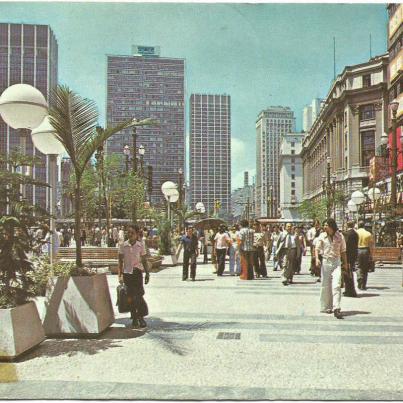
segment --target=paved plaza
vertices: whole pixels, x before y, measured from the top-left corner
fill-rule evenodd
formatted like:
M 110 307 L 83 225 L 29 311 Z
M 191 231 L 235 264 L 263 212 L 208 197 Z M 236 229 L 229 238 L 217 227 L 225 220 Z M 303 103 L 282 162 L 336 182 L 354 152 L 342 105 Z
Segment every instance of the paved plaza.
M 402 272 L 398 267 L 379 268 L 369 276 L 367 291 L 359 291 L 359 298 L 342 298 L 342 309 L 345 316 L 344 320 L 337 320 L 331 315 L 319 314 L 319 297 L 320 285 L 308 273 L 308 256 L 303 263 L 302 274 L 294 277 L 294 284 L 286 287 L 282 286 L 279 272 L 273 272 L 269 263 L 269 279 L 246 281 L 227 275 L 216 277 L 211 264 L 198 266 L 196 282 L 181 281 L 181 267 L 168 268 L 151 276 L 150 284 L 146 288 L 146 299 L 149 305 L 148 329 L 144 331 L 131 329 L 128 314 L 116 314 L 115 324 L 96 340 L 75 340 L 49 339 L 14 363 L 0 365 L 0 398 L 65 399 L 198 399 L 206 400 L 223 399 L 342 400 L 346 399 L 375 400 L 403 399 L 403 307 Z M 116 296 L 117 276 L 110 275 L 108 279 L 114 305 Z

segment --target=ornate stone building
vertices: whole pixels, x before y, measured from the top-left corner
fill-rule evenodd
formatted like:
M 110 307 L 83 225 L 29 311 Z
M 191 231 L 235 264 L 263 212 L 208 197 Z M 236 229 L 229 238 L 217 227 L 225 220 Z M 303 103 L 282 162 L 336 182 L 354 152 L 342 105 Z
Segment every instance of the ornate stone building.
M 302 153 L 304 176 L 303 191 L 305 200 L 314 200 L 324 196 L 325 192 L 323 185 L 329 174 L 333 184 L 332 189 L 349 197 L 353 191 L 368 185 L 368 171 L 370 160 L 375 154 L 375 149 L 381 144 L 381 136 L 387 127 L 387 112 L 388 104 L 387 81 L 388 54 L 373 58 L 365 63 L 346 67 L 333 83 L 318 116 L 304 139 Z M 336 215 L 340 220 L 341 216 L 340 210 Z

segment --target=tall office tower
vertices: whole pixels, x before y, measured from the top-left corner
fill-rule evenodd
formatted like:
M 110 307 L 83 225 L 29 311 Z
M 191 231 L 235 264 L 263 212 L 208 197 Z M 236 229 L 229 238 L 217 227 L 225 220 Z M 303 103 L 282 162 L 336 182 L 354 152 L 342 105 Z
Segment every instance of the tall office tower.
M 310 105 L 304 107 L 303 112 L 303 130 L 304 132 L 308 132 L 312 126 L 320 112 L 322 99 L 316 98 L 314 99 L 313 99 Z
M 137 127 L 137 136 L 136 147 L 143 145 L 145 149 L 144 160 L 144 167 L 149 164 L 153 169 L 153 189 L 151 197 L 152 203 L 163 203 L 163 197 L 161 190 L 162 183 L 168 180 L 178 183 L 178 169 L 184 170 L 185 160 L 185 115 L 184 92 L 184 59 L 179 59 L 159 57 L 159 47 L 141 46 L 133 46 L 133 56 L 119 56 L 111 55 L 107 56 L 107 118 L 108 124 L 114 125 L 131 118 L 143 119 L 152 118 L 158 121 L 159 125 Z M 106 150 L 107 154 L 117 154 L 122 156 L 123 164 L 123 149 L 126 144 L 132 147 L 133 143 L 132 129 L 127 129 L 108 140 Z
M 190 98 L 190 182 L 192 198 L 192 209 L 197 202 L 203 202 L 208 213 L 214 210 L 215 202 L 220 201 L 221 211 L 227 214 L 230 213 L 231 179 L 231 120 L 230 95 L 216 95 L 192 94 Z
M 0 23 L 0 94 L 11 85 L 22 83 L 29 84 L 39 89 L 48 101 L 50 92 L 57 85 L 58 67 L 58 44 L 50 27 L 46 25 L 36 25 Z M 5 154 L 18 147 L 20 143 L 19 132 L 6 125 L 0 116 L 0 153 Z M 29 135 L 26 142 L 26 154 L 33 156 L 39 156 L 44 164 L 37 166 L 33 169 L 33 175 L 37 180 L 46 181 L 47 177 L 47 157 L 34 148 Z M 26 196 L 29 201 L 42 207 L 48 207 L 48 192 L 42 188 L 27 186 Z
M 278 215 L 280 189 L 279 178 L 280 171 L 279 168 L 280 144 L 282 135 L 295 131 L 295 120 L 294 113 L 289 107 L 273 106 L 259 113 L 256 123 L 256 217 L 263 217 L 268 216 L 268 197 L 272 197 L 272 208 L 274 212 L 274 218 Z M 272 191 L 269 196 L 269 192 L 272 186 Z

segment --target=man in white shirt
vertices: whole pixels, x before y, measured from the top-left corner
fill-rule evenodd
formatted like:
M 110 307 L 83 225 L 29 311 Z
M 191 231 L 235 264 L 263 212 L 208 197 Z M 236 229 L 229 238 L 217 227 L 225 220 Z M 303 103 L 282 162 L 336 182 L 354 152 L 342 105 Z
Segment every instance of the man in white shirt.
M 130 225 L 128 228 L 128 240 L 119 245 L 119 263 L 118 270 L 119 282 L 126 284 L 129 302 L 131 306 L 131 313 L 133 321 L 131 326 L 142 328 L 148 327 L 143 317 L 148 315 L 148 307 L 143 297 L 145 293 L 143 285 L 143 271 L 146 273 L 144 283 L 148 285 L 149 279 L 148 263 L 146 257 L 146 253 L 144 245 L 139 235 L 140 231 L 138 225 Z
M 282 282 L 284 286 L 293 283 L 293 276 L 296 270 L 298 261 L 297 258 L 300 252 L 301 246 L 299 240 L 295 235 L 292 224 L 288 223 L 286 226 L 286 231 L 282 233 L 278 242 L 277 254 L 279 259 L 281 263 L 280 264 L 283 269 L 283 275 L 282 273 L 283 280 Z M 285 264 L 282 263 L 282 261 L 285 257 Z
M 225 225 L 221 224 L 219 228 L 219 232 L 216 235 L 214 239 L 218 266 L 217 269 L 217 276 L 222 276 L 225 269 L 225 262 L 226 252 L 231 243 L 231 240 L 228 234 L 225 230 Z

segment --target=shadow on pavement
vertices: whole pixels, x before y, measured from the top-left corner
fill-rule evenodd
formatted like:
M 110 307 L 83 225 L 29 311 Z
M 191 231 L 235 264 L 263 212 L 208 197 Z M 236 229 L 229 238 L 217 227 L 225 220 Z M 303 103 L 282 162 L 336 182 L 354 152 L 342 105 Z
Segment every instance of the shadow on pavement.
M 358 298 L 371 297 L 375 297 L 380 296 L 380 294 L 370 293 L 367 293 L 363 294 L 357 294 Z
M 207 329 L 220 328 L 226 324 L 233 324 L 237 322 L 205 322 L 187 323 L 169 322 L 156 317 L 151 317 L 147 319 L 148 327 L 148 331 L 146 336 L 154 340 L 164 348 L 177 355 L 184 356 L 189 352 L 189 349 L 178 343 L 184 340 L 189 340 L 193 336 L 192 332 L 195 331 Z
M 374 290 L 383 290 L 390 289 L 390 287 L 382 287 L 370 286 L 372 287 L 367 287 L 367 290 L 373 289 Z
M 103 339 L 47 339 L 35 349 L 17 359 L 17 362 L 24 362 L 39 357 L 55 357 L 63 355 L 69 357 L 80 353 L 92 355 L 110 348 L 122 347 L 113 340 Z
M 195 281 L 197 282 L 204 281 L 214 281 L 214 279 L 198 279 L 196 277 Z
M 371 312 L 367 311 L 342 311 L 343 318 L 344 317 L 345 317 L 357 315 L 364 315 L 371 314 Z

